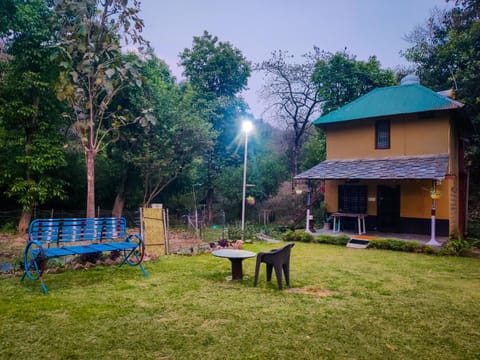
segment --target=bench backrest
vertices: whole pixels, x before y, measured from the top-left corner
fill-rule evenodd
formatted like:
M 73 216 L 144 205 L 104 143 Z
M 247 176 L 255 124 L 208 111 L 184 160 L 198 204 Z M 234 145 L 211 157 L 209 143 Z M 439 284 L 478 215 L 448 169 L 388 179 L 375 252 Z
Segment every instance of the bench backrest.
M 36 219 L 31 222 L 28 233 L 29 241 L 34 240 L 38 241 L 42 243 L 53 244 L 60 246 L 61 243 L 65 243 L 83 241 L 92 241 L 96 242 L 109 241 L 124 238 L 126 234 L 126 218 L 112 218 L 64 218 Z

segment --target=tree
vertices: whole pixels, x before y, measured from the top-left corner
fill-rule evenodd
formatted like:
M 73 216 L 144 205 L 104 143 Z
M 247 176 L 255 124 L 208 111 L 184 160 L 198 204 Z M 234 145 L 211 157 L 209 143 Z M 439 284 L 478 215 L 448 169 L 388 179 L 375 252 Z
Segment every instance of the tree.
M 42 0 L 28 2 L 20 1 L 9 2 L 16 10 L 9 14 L 0 11 L 0 29 L 7 56 L 0 60 L 2 84 L 0 88 L 0 125 L 3 129 L 0 133 L 0 182 L 6 189 L 6 194 L 15 199 L 22 207 L 22 213 L 18 226 L 18 233 L 23 234 L 28 229 L 33 207 L 54 198 L 65 198 L 64 182 L 58 179 L 56 171 L 66 165 L 63 148 L 63 140 L 60 130 L 62 124 L 61 107 L 55 96 L 53 89 L 58 76 L 58 68 L 49 60 L 52 55 L 52 48 L 47 45 L 51 37 L 53 14 Z
M 180 54 L 181 64 L 184 68 L 184 74 L 197 94 L 194 101 L 199 112 L 209 120 L 216 135 L 213 148 L 204 152 L 204 183 L 207 189 L 206 201 L 208 222 L 212 222 L 215 180 L 225 165 L 230 165 L 232 159 L 235 163 L 236 158 L 229 147 L 238 132 L 239 117 L 245 113 L 246 106 L 242 99 L 237 98 L 237 94 L 246 88 L 248 78 L 250 74 L 250 64 L 244 57 L 240 51 L 227 42 L 221 42 L 214 36 L 205 31 L 201 37 L 194 37 L 191 49 L 186 49 Z
M 217 37 L 210 34 L 205 30 L 201 37 L 194 37 L 192 49 L 187 48 L 180 54 L 181 64 L 184 68 L 184 74 L 190 81 L 193 87 L 206 95 L 218 97 L 233 97 L 241 91 L 245 89 L 250 72 L 250 64 L 244 57 L 239 49 L 235 48 L 228 42 L 219 42 Z
M 120 135 L 118 141 L 111 145 L 107 152 L 116 174 L 114 181 L 117 192 L 113 211 L 116 217 L 121 213 L 127 192 L 131 193 L 139 185 L 143 193 L 140 201 L 146 208 L 153 201 L 184 172 L 189 170 L 193 161 L 202 155 L 211 145 L 210 123 L 195 109 L 193 100 L 197 94 L 188 83 L 177 85 L 167 66 L 163 61 L 150 54 L 149 58 L 145 60 L 139 71 L 145 81 L 142 87 L 131 86 L 125 89 L 112 105 L 116 107 L 120 106 L 129 108 L 133 115 L 140 115 L 144 109 L 148 108 L 151 114 L 157 120 L 143 126 L 137 124 L 127 127 Z M 131 181 L 135 178 L 139 178 L 141 182 Z M 128 57 L 136 56 L 132 54 Z
M 445 61 L 438 51 L 438 47 L 444 45 L 446 40 L 447 28 L 445 22 L 447 11 L 443 9 L 435 8 L 431 11 L 430 18 L 422 25 L 418 25 L 408 34 L 404 36 L 404 40 L 414 45 L 401 54 L 409 61 L 415 65 L 414 70 L 420 76 L 422 83 L 434 89 L 443 90 L 452 86 L 451 80 L 452 72 L 452 65 L 449 59 L 445 65 Z M 438 66 L 440 61 L 443 66 Z
M 312 128 L 309 135 L 307 140 L 303 146 L 300 158 L 301 162 L 301 171 L 305 171 L 309 169 L 318 164 L 326 159 L 326 139 L 324 134 L 322 130 L 314 128 Z
M 404 52 L 406 59 L 416 65 L 417 72 L 421 79 L 422 83 L 438 91 L 453 88 L 456 99 L 464 103 L 466 111 L 477 131 L 471 133 L 472 138 L 468 149 L 467 156 L 471 164 L 470 171 L 472 204 L 478 203 L 478 195 L 480 187 L 480 138 L 478 131 L 480 127 L 480 76 L 480 0 L 456 0 L 451 2 L 455 5 L 449 11 L 435 11 L 423 26 L 418 26 L 405 38 L 413 45 Z
M 56 3 L 55 10 L 59 16 L 58 41 L 60 64 L 64 70 L 61 74 L 58 89 L 59 98 L 67 101 L 70 106 L 73 123 L 70 131 L 81 140 L 86 161 L 87 185 L 87 202 L 86 217 L 93 217 L 95 213 L 95 156 L 117 138 L 122 127 L 132 122 L 140 120 L 124 108 L 113 108 L 109 106 L 122 89 L 132 84 L 140 86 L 141 80 L 135 65 L 127 61 L 120 51 L 120 40 L 140 45 L 139 52 L 145 43 L 140 34 L 144 23 L 139 17 L 139 2 L 133 0 L 133 5 L 129 7 L 129 0 L 88 0 L 79 2 L 75 0 L 61 0 Z M 144 116 L 144 120 L 152 120 L 151 117 Z
M 269 108 L 276 120 L 276 121 L 283 122 L 287 131 L 292 133 L 292 138 L 288 143 L 290 155 L 291 171 L 293 175 L 297 175 L 299 168 L 298 160 L 301 148 L 305 138 L 305 133 L 311 125 L 311 121 L 320 114 L 320 108 L 321 100 L 316 87 L 312 80 L 316 62 L 320 59 L 323 54 L 318 48 L 314 48 L 314 52 L 303 55 L 305 62 L 301 63 L 292 63 L 288 61 L 294 57 L 283 51 L 273 52 L 271 59 L 256 65 L 255 69 L 264 73 L 266 82 L 262 89 L 262 96 L 266 99 L 269 104 Z
M 344 51 L 333 54 L 326 54 L 323 58 L 318 60 L 312 78 L 322 99 L 322 113 L 326 114 L 348 103 L 378 87 L 396 85 L 395 75 L 393 71 L 380 69 L 380 64 L 376 57 L 372 56 L 366 61 L 357 61 L 355 56 Z

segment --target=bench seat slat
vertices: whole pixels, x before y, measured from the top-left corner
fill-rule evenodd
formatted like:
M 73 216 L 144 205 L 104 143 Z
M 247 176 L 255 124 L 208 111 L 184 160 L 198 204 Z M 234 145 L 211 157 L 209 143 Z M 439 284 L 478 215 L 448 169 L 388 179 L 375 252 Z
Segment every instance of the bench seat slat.
M 97 252 L 111 251 L 118 250 L 109 243 L 105 243 L 107 244 L 95 244 L 87 245 L 95 252 L 99 251 Z
M 110 246 L 115 247 L 115 249 L 120 250 L 124 250 L 133 249 L 137 247 L 137 244 L 130 242 L 112 242 L 114 243 L 109 243 Z
M 71 255 L 75 255 L 76 254 L 72 251 L 70 251 L 70 248 L 45 248 L 44 251 L 44 253 L 47 258 L 54 257 L 58 257 Z
M 92 249 L 88 245 L 86 246 L 68 246 L 68 250 L 71 250 L 74 254 L 79 255 L 85 254 L 89 254 L 97 251 L 92 251 Z

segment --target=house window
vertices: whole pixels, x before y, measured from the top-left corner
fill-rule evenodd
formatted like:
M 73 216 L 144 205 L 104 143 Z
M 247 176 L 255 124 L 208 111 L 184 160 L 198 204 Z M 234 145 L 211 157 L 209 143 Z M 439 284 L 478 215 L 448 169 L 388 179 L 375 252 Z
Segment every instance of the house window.
M 375 143 L 376 149 L 389 149 L 390 147 L 390 122 L 387 120 L 380 120 L 375 123 L 375 137 L 376 141 Z
M 339 212 L 348 213 L 359 213 L 363 214 L 367 213 L 367 186 L 355 185 L 339 185 L 338 190 L 338 206 Z

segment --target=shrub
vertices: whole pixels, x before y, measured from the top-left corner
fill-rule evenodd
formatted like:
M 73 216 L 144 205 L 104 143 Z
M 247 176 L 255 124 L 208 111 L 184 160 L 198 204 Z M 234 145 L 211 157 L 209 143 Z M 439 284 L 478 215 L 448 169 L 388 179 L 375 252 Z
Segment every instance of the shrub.
M 465 256 L 468 256 L 476 245 L 476 242 L 470 242 L 462 237 L 457 237 L 459 238 L 450 239 L 446 246 L 441 249 L 439 253 L 442 255 Z
M 337 245 L 344 246 L 347 244 L 350 239 L 347 235 L 343 235 L 335 236 L 333 235 L 323 234 L 315 238 L 315 242 L 327 244 Z
M 301 237 L 301 241 L 306 242 L 312 242 L 314 240 L 314 236 L 311 234 L 306 232 L 302 232 Z
M 16 223 L 12 221 L 4 224 L 0 227 L 0 232 L 2 233 L 15 234 L 16 232 Z
M 371 240 L 368 245 L 368 248 L 381 249 L 391 250 L 395 251 L 416 252 L 427 252 L 425 247 L 415 242 L 409 241 L 405 241 L 393 239 L 379 239 L 375 240 Z M 433 252 L 433 248 L 429 247 L 428 252 L 431 253 Z
M 312 242 L 314 239 L 313 235 L 302 230 L 288 230 L 283 234 L 283 239 L 288 242 L 296 242 L 294 241 L 301 242 Z
M 238 240 L 242 238 L 242 234 L 241 227 L 235 226 L 234 227 L 233 225 L 228 227 L 227 232 L 227 236 L 228 240 L 232 240 L 233 241 Z M 255 239 L 256 230 L 255 226 L 248 224 L 245 225 L 244 235 L 244 239 L 248 240 L 252 240 Z

